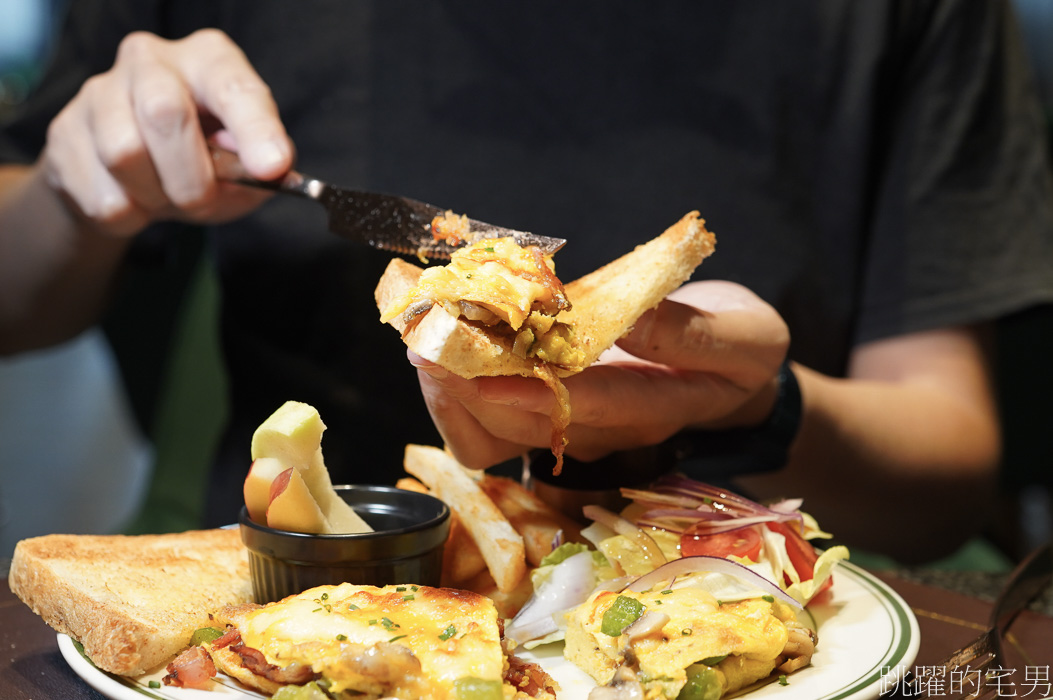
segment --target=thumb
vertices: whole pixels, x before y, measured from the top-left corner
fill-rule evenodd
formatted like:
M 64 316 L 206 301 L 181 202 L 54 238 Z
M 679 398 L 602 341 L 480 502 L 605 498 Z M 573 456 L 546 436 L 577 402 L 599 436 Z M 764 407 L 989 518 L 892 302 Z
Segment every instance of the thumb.
M 712 362 L 707 358 L 711 355 L 715 342 L 712 333 L 712 314 L 682 303 L 666 299 L 656 307 L 645 312 L 637 321 L 631 331 L 616 343 L 620 348 L 639 358 L 677 368 L 703 371 L 712 368 Z
M 751 303 L 717 305 L 711 309 L 700 308 L 700 304 L 687 304 L 667 299 L 641 317 L 632 331 L 617 343 L 621 348 L 641 359 L 684 370 L 717 373 L 739 386 L 753 385 L 774 375 L 787 352 L 789 336 L 785 323 L 771 307 L 758 300 L 747 298 Z

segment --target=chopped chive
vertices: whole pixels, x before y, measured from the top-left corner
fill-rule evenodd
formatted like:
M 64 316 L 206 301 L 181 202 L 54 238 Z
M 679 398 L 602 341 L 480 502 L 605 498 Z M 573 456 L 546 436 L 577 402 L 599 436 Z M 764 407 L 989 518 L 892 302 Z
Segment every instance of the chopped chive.
M 763 598 L 762 599 L 768 602 L 774 602 L 775 598 L 771 595 L 765 595 L 761 597 Z
M 778 679 L 778 683 L 783 686 L 788 686 L 789 684 L 787 677 L 785 674 L 781 674 Z
M 389 639 L 389 643 L 394 642 L 407 636 L 408 635 L 402 634 L 404 635 L 398 635 Z
M 148 686 L 152 689 L 158 689 L 162 686 L 161 685 L 160 681 L 152 680 L 148 682 Z
M 403 592 L 407 590 L 408 589 L 404 586 L 399 586 L 397 587 L 396 588 L 396 592 Z
M 661 591 L 662 596 L 663 595 L 667 595 L 673 592 L 672 589 L 668 589 Z
M 352 611 L 361 609 L 356 605 L 352 603 L 348 605 L 348 610 Z
M 693 630 L 690 628 L 683 628 L 681 632 L 682 636 L 690 636 L 693 634 Z
M 411 601 L 415 600 L 415 596 L 412 594 L 407 594 L 401 599 L 405 602 L 407 601 Z
M 457 631 L 454 625 L 450 624 L 439 636 L 440 641 L 446 641 L 455 635 Z
M 342 642 L 347 640 L 347 636 L 343 634 L 338 634 L 336 637 L 337 640 Z

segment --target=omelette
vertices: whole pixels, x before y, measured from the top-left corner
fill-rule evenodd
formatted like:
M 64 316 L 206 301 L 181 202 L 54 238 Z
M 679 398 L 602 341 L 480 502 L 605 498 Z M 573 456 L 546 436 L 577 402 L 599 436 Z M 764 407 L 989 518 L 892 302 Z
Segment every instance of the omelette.
M 527 697 L 554 698 L 556 684 L 540 668 L 507 655 L 498 614 L 491 599 L 467 591 L 411 585 L 376 587 L 346 583 L 335 586 L 320 586 L 271 604 L 229 606 L 213 616 L 215 622 L 226 627 L 221 636 L 202 645 L 218 670 L 271 696 L 289 686 L 317 685 L 332 697 L 362 699 L 395 697 L 405 700 L 502 700 Z
M 816 641 L 815 632 L 798 624 L 792 607 L 768 596 L 731 602 L 719 601 L 702 588 L 681 587 L 640 593 L 599 591 L 568 614 L 564 656 L 602 685 L 614 687 L 629 685 L 637 691 L 628 695 L 649 700 L 684 698 L 714 700 L 770 676 L 773 672 L 788 673 L 809 663 Z
M 408 328 L 436 303 L 450 314 L 512 338 L 512 353 L 523 358 L 533 358 L 565 368 L 581 370 L 585 352 L 577 342 L 570 326 L 555 320 L 557 314 L 571 307 L 562 284 L 553 271 L 551 260 L 535 247 L 521 247 L 512 237 L 482 240 L 455 250 L 448 265 L 429 267 L 422 272 L 416 285 L 391 303 L 382 313 L 381 322 L 388 322 L 402 315 Z

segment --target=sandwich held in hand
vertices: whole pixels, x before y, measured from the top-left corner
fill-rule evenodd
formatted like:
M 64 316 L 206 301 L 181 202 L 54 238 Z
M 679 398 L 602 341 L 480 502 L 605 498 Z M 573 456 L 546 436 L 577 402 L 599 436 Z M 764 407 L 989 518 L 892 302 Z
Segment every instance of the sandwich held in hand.
M 569 396 L 559 379 L 584 370 L 631 329 L 638 318 L 681 285 L 714 249 L 715 241 L 697 212 L 691 212 L 655 239 L 590 274 L 563 286 L 553 272 L 552 261 L 535 248 L 521 248 L 511 239 L 487 240 L 458 249 L 447 266 L 424 269 L 400 259 L 391 260 L 374 293 L 382 320 L 398 329 L 409 349 L 461 377 L 515 375 L 542 378 L 558 398 L 553 414 L 552 450 L 557 459 L 555 472 L 561 468 L 566 428 L 570 420 Z
M 372 531 L 370 527 L 334 490 L 323 457 L 321 441 L 325 426 L 316 409 L 304 403 L 289 400 L 263 422 L 254 433 L 251 445 L 252 464 L 244 485 L 244 497 L 249 516 L 253 521 L 278 529 L 308 533 L 341 534 Z

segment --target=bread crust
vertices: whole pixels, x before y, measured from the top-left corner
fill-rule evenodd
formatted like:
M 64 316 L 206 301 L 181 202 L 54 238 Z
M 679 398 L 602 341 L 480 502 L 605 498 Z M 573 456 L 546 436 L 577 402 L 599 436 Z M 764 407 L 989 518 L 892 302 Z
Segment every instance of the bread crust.
M 585 368 L 630 330 L 638 318 L 686 281 L 703 259 L 714 251 L 715 239 L 696 210 L 684 216 L 661 235 L 597 270 L 564 286 L 572 307 L 556 318 L 574 326 L 585 351 Z M 513 355 L 511 339 L 487 331 L 452 315 L 436 303 L 410 327 L 400 316 L 390 323 L 402 333 L 405 344 L 418 355 L 464 378 L 507 375 L 534 376 L 535 361 Z M 378 307 L 383 312 L 391 302 L 416 285 L 422 269 L 402 259 L 392 259 L 374 292 Z M 563 378 L 581 370 L 560 368 L 556 373 Z
M 77 640 L 98 668 L 120 675 L 137 676 L 167 662 L 188 644 L 195 629 L 209 625 L 209 614 L 222 606 L 252 601 L 247 554 L 237 528 L 142 536 L 50 535 L 22 540 L 15 547 L 8 578 L 11 590 L 54 629 Z

